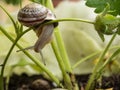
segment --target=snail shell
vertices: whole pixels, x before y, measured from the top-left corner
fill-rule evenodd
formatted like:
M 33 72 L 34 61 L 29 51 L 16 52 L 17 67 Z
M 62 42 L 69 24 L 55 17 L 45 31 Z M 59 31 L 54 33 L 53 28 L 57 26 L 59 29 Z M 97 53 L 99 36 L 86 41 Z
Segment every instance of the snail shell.
M 32 4 L 29 4 L 22 8 L 18 13 L 18 21 L 25 26 L 29 27 L 33 27 L 33 28 L 36 33 L 38 37 L 38 39 L 34 46 L 34 50 L 37 52 L 38 52 L 49 42 L 50 42 L 52 36 L 53 30 L 58 24 L 59 23 L 55 23 L 47 25 L 41 27 L 40 23 L 41 24 L 42 23 L 56 19 L 54 14 L 47 8 L 40 4 L 34 3 L 30 3 Z
M 18 12 L 18 18 L 19 22 L 26 26 L 30 27 L 32 26 L 39 25 L 37 24 L 42 23 L 47 16 L 48 11 L 47 8 L 46 8 L 43 6 L 39 4 L 35 3 L 32 3 L 27 5 Z

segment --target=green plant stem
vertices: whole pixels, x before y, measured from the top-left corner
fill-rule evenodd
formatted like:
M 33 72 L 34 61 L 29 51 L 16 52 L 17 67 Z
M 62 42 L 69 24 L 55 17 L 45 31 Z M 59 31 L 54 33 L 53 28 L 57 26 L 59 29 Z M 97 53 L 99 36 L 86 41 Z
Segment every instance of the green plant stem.
M 60 81 L 47 69 L 43 64 L 38 61 L 40 60 L 35 59 L 31 54 L 26 51 L 23 50 L 24 54 L 27 56 L 39 67 L 46 73 L 47 73 L 48 76 L 59 86 L 63 87 L 60 83 Z M 0 29 L 7 38 L 14 43 L 14 39 L 3 29 L 5 28 L 0 27 Z M 17 42 L 16 45 L 21 51 L 23 49 L 22 46 L 20 46 Z
M 53 4 L 51 0 L 46 0 L 46 7 L 48 7 L 51 11 L 55 11 L 54 10 Z
M 118 55 L 120 53 L 120 49 L 117 49 L 112 55 L 112 56 L 105 61 L 104 64 L 102 64 L 98 71 L 99 72 L 101 72 L 99 74 L 101 74 L 104 69 L 107 64 L 108 66 L 108 63 L 112 61 L 114 57 Z M 119 64 L 118 63 L 114 61 L 114 65 L 115 64 L 119 66 Z M 99 76 L 101 75 L 97 75 Z
M 96 23 L 88 20 L 86 20 L 75 18 L 60 18 L 62 19 L 58 19 L 47 22 L 42 25 L 44 25 L 53 23 L 57 22 L 70 21 L 82 22 L 90 24 L 94 24 Z
M 22 8 L 22 0 L 20 0 L 20 8 Z
M 63 65 L 65 68 L 65 72 L 64 70 L 65 73 L 63 75 L 63 79 L 65 83 L 66 88 L 69 90 L 72 90 L 70 89 L 75 90 L 79 90 L 78 87 L 77 83 L 76 82 L 75 77 L 72 70 L 70 63 L 70 60 L 69 59 L 64 45 L 61 34 L 58 28 L 59 27 L 55 28 L 55 32 L 54 32 L 56 43 L 57 41 L 58 50 L 62 59 L 62 61 L 63 63 L 64 61 Z M 50 8 L 53 12 L 54 10 L 54 8 L 51 0 L 47 0 L 47 2 L 48 8 Z M 73 79 L 72 81 L 73 78 L 72 78 L 67 74 L 72 74 L 74 78 L 74 81 Z M 60 62 L 59 61 L 58 59 L 58 62 L 59 63 L 62 63 Z
M 72 73 L 72 69 L 70 64 L 68 56 L 66 52 L 64 44 L 59 30 L 57 27 L 55 30 L 55 34 L 56 40 L 58 44 L 59 50 L 63 60 L 64 60 L 65 65 L 67 72 Z M 92 24 L 93 24 L 95 23 L 87 20 L 85 20 L 74 18 L 64 18 L 66 19 L 61 19 L 53 20 L 43 24 L 44 25 L 53 23 L 57 22 L 68 21 L 75 21 L 87 23 Z M 77 63 L 77 65 L 78 65 L 78 64 Z
M 73 69 L 74 69 L 82 63 L 91 58 L 101 53 L 103 50 L 96 52 L 89 55 L 84 58 L 83 58 L 79 60 L 77 60 L 78 62 L 73 65 L 72 68 Z M 120 48 L 119 44 L 118 46 L 110 47 L 110 49 L 108 50 L 117 49 L 115 48 Z
M 60 52 L 61 55 L 63 60 L 64 60 L 65 66 L 66 66 L 66 70 L 71 73 L 72 71 L 71 67 L 68 56 L 66 52 L 64 44 L 59 30 L 58 28 L 55 29 L 55 33 L 56 41 L 57 41 Z M 53 20 L 42 25 L 54 23 L 56 22 L 69 21 L 76 21 L 83 22 L 87 23 L 94 24 L 94 22 L 89 21 L 76 18 L 63 18 L 65 19 L 61 19 Z M 54 10 L 51 0 L 48 0 L 47 4 L 48 2 L 48 8 L 49 8 L 53 11 Z
M 82 63 L 91 58 L 99 54 L 100 52 L 101 51 L 97 52 L 96 52 L 89 55 L 84 58 L 83 58 L 79 60 L 78 61 L 78 62 L 73 65 L 72 69 L 74 69 Z
M 71 82 L 69 76 L 66 71 L 65 68 L 64 63 L 61 57 L 59 52 L 57 51 L 59 51 L 56 43 L 54 39 L 51 43 L 52 47 L 58 62 L 60 68 L 63 75 L 64 80 L 66 85 L 65 86 L 69 89 L 67 90 L 72 90 L 72 84 L 69 82 Z
M 86 87 L 85 90 L 94 90 L 95 82 L 95 81 L 97 78 L 97 76 L 99 72 L 96 71 L 101 67 L 101 66 L 104 62 L 104 57 L 107 52 L 115 37 L 117 33 L 115 33 L 112 37 L 108 44 L 101 55 L 98 62 L 94 68 L 93 70 L 93 74 L 89 77 L 91 78 L 89 79 Z
M 66 52 L 64 44 L 59 30 L 58 28 L 55 28 L 55 32 L 54 33 L 55 37 L 55 41 L 54 39 L 51 44 L 54 52 L 56 56 L 58 63 L 63 75 L 63 79 L 65 84 L 65 87 L 69 90 L 73 90 L 73 88 L 74 88 L 72 84 L 69 76 L 68 73 L 72 73 L 71 65 L 70 64 L 67 53 Z M 48 6 L 47 7 L 51 9 L 53 11 L 54 10 L 53 5 L 51 0 L 47 0 L 47 4 Z
M 0 90 L 4 90 L 4 86 L 3 88 L 4 84 L 3 86 L 4 79 L 3 76 L 4 78 L 4 73 L 7 61 L 8 61 L 8 59 L 12 52 L 17 42 L 20 38 L 20 37 L 26 33 L 28 30 L 29 32 L 29 29 L 27 30 L 25 32 L 24 31 L 22 35 L 21 33 L 21 36 L 16 38 L 16 40 L 14 40 L 13 44 L 10 49 L 2 65 L 1 72 L 0 76 L 1 78 Z M 0 27 L 1 31 L 6 31 L 1 27 Z M 8 33 L 6 32 L 5 32 L 6 34 Z M 9 35 L 9 37 L 10 37 L 10 36 Z
M 55 34 L 55 38 L 59 49 L 60 54 L 62 58 L 63 61 L 64 59 L 64 63 L 63 63 L 65 67 L 66 71 L 67 72 L 72 73 L 72 69 L 69 61 L 68 55 L 67 55 L 65 47 L 63 42 L 62 37 L 58 28 L 57 26 L 55 29 L 54 36 Z M 51 0 L 47 0 L 47 7 L 51 9 L 53 12 L 54 10 L 53 4 Z
M 15 42 L 14 42 L 9 51 L 3 63 L 3 65 L 1 71 L 1 77 L 3 78 L 4 77 L 4 73 L 7 61 L 8 61 L 8 59 L 12 52 L 16 44 L 19 39 L 19 38 L 20 37 L 16 38 Z M 4 79 L 1 81 L 4 82 Z
M 16 44 L 19 39 L 20 38 L 16 38 L 15 42 L 14 42 L 9 51 L 4 61 L 1 71 L 1 75 L 3 78 L 4 71 L 6 70 L 4 70 L 9 57 L 12 52 L 12 51 L 14 48 Z
M 26 30 L 20 35 L 18 36 L 17 37 L 14 41 L 13 44 L 10 49 L 2 65 L 3 65 L 1 71 L 1 75 L 3 78 L 4 71 L 6 70 L 4 70 L 9 57 L 12 52 L 12 51 L 20 38 L 26 33 L 30 30 L 30 28 Z M 5 31 L 1 26 L 0 28 L 1 32 L 3 29 L 4 33 Z M 8 36 L 7 32 L 6 33 Z M 9 37 L 10 39 L 10 36 Z
M 55 28 L 55 32 L 54 32 L 57 44 L 59 48 L 60 56 L 61 54 L 62 60 L 65 62 L 63 63 L 65 66 L 66 72 L 72 73 L 72 69 L 70 64 L 68 56 L 65 48 L 64 43 L 62 39 L 62 37 L 58 28 Z

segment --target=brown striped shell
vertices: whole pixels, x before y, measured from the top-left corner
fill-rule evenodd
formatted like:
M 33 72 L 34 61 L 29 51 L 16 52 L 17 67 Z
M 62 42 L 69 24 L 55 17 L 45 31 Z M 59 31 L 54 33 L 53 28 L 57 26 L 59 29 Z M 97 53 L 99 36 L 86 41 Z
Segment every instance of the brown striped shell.
M 34 26 L 44 22 L 46 20 L 54 20 L 55 19 L 55 15 L 47 8 L 40 4 L 36 3 L 32 3 L 27 5 L 21 9 L 20 10 L 18 13 L 18 18 L 19 22 L 28 27 Z M 53 23 L 56 24 L 53 26 L 57 26 L 57 23 Z

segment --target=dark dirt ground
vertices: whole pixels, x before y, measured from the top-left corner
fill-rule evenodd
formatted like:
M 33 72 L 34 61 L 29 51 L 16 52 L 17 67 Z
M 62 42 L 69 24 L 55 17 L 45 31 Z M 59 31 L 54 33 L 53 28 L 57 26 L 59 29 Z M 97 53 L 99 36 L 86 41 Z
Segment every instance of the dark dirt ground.
M 52 82 L 44 78 L 40 75 L 38 75 L 28 76 L 27 74 L 23 74 L 19 76 L 20 75 L 13 74 L 10 79 L 9 86 L 8 85 L 9 90 L 50 90 L 52 88 L 56 88 Z M 114 75 L 107 77 L 103 76 L 101 82 L 103 83 L 99 84 L 97 81 L 96 84 L 95 88 L 99 89 L 100 88 L 104 89 L 104 90 L 109 88 L 113 88 L 113 90 L 120 90 L 120 75 Z M 82 88 L 80 87 L 84 88 L 89 78 L 90 74 L 85 74 L 87 75 L 76 75 L 76 79 L 80 88 Z

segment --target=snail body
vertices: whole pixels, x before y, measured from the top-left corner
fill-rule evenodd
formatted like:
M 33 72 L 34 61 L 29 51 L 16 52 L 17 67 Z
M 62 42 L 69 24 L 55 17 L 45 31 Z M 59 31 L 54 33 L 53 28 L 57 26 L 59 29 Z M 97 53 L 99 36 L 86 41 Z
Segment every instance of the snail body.
M 38 37 L 38 39 L 35 44 L 34 47 L 34 51 L 36 52 L 40 52 L 41 49 L 49 42 L 50 42 L 54 28 L 59 24 L 57 23 L 55 23 L 42 26 L 40 24 L 44 23 L 45 22 L 50 21 L 55 19 L 55 15 L 47 8 L 40 4 L 34 3 L 32 3 L 27 5 L 21 9 L 20 10 L 18 13 L 18 21 L 25 26 L 30 27 L 32 27 L 33 28 L 35 32 Z

